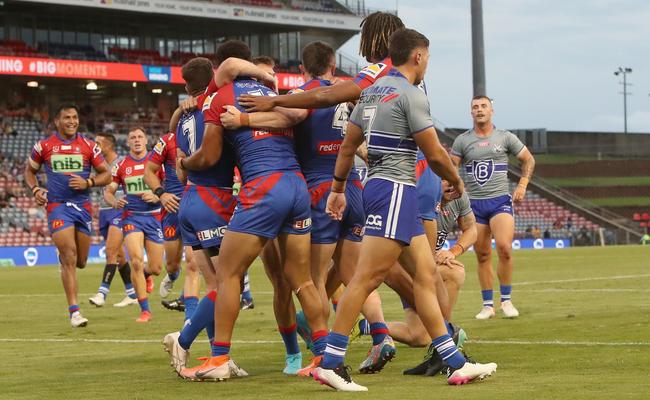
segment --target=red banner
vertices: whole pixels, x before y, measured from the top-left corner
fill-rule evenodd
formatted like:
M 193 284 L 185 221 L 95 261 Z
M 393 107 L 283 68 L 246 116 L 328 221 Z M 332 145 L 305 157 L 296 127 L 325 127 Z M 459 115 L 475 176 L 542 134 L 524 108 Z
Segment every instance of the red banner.
M 10 75 L 97 80 L 142 82 L 159 83 L 184 84 L 181 75 L 181 67 L 175 66 L 158 66 L 135 64 L 56 59 L 0 56 L 0 75 Z M 304 84 L 304 78 L 301 74 L 277 73 L 279 90 L 289 90 Z

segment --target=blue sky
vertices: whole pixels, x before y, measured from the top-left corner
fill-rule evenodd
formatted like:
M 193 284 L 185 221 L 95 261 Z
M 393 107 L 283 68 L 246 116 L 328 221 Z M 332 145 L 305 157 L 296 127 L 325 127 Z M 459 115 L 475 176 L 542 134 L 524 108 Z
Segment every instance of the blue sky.
M 495 101 L 495 125 L 508 129 L 541 128 L 556 130 L 623 131 L 623 107 L 622 86 L 613 72 L 620 66 L 634 68 L 627 80 L 634 85 L 628 89 L 633 93 L 628 99 L 628 128 L 630 132 L 650 133 L 650 22 L 650 0 L 483 0 L 487 92 Z M 430 99 L 432 114 L 446 125 L 452 127 L 465 127 L 470 124 L 469 103 L 472 93 L 470 0 L 399 0 L 399 15 L 407 26 L 423 33 L 430 39 L 432 56 L 426 79 Z M 350 55 L 358 54 L 358 35 L 343 46 L 342 51 Z M 369 8 L 394 8 L 394 2 L 365 0 Z

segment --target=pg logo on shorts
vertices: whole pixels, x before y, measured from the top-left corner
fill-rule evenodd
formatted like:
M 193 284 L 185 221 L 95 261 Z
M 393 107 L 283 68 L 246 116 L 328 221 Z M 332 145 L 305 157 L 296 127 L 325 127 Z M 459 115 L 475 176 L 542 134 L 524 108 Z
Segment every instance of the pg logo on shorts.
M 494 172 L 494 164 L 493 160 L 473 160 L 472 163 L 472 172 L 475 180 L 481 187 L 490 180 Z
M 383 224 L 382 215 L 374 215 L 372 214 L 367 216 L 366 223 L 366 227 L 372 229 L 376 229 L 381 228 Z

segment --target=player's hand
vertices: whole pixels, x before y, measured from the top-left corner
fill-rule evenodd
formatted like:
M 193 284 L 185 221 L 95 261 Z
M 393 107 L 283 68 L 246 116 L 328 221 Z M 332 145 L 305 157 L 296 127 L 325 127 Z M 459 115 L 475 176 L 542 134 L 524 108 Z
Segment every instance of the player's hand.
M 457 181 L 452 183 L 453 182 L 450 182 L 455 192 L 455 196 L 453 196 L 454 199 L 459 197 L 464 193 L 465 189 L 464 183 L 463 180 L 458 177 Z
M 326 213 L 334 220 L 342 220 L 343 214 L 345 210 L 346 206 L 346 198 L 344 193 L 330 192 L 327 201 L 326 209 Z
M 261 78 L 261 83 L 275 91 L 277 91 L 277 80 L 275 76 L 269 73 L 264 71 L 264 73 Z
M 238 103 L 245 108 L 246 108 L 248 112 L 262 112 L 271 111 L 275 106 L 274 97 L 270 96 L 255 96 L 248 94 L 243 94 L 237 98 Z
M 47 195 L 48 191 L 44 188 L 40 188 L 35 191 L 34 195 L 37 205 L 42 206 L 46 205 L 47 203 Z
M 446 264 L 452 260 L 455 260 L 455 256 L 451 251 L 447 250 L 441 250 L 435 253 L 435 260 L 438 265 L 441 265 Z
M 70 177 L 69 183 L 69 187 L 75 190 L 84 190 L 88 189 L 89 186 L 87 180 L 75 174 L 71 174 Z
M 442 264 L 444 265 L 450 269 L 459 268 L 463 268 L 464 270 L 464 265 L 459 261 L 455 259 L 451 259 L 446 262 L 446 263 Z
M 142 200 L 148 203 L 158 203 L 160 200 L 156 195 L 149 191 L 148 192 L 144 192 L 142 195 Z
M 524 198 L 526 193 L 526 189 L 527 188 L 522 185 L 518 185 L 514 191 L 512 196 L 515 203 L 521 202 Z
M 197 98 L 196 98 L 192 96 L 188 96 L 188 97 L 180 102 L 179 106 L 183 112 L 184 113 L 186 114 L 193 111 L 197 108 L 198 104 Z
M 115 204 L 114 208 L 117 209 L 123 209 L 128 203 L 128 201 L 124 198 L 120 198 Z
M 160 196 L 160 202 L 167 212 L 174 213 L 178 212 L 179 206 L 180 198 L 174 194 L 166 192 Z
M 235 107 L 231 105 L 226 105 L 225 107 L 226 111 L 220 115 L 220 119 L 222 124 L 224 128 L 231 130 L 237 129 L 241 127 L 241 112 Z

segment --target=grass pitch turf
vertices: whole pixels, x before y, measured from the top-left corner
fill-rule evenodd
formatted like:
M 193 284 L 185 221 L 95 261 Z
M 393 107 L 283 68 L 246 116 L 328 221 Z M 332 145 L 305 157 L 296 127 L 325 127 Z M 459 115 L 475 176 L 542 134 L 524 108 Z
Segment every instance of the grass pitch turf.
M 513 298 L 522 315 L 519 319 L 478 321 L 472 317 L 481 309 L 474 255 L 466 255 L 467 282 L 460 295 L 454 318 L 470 335 L 466 350 L 479 361 L 496 361 L 499 365 L 497 373 L 486 381 L 462 387 L 447 386 L 443 378 L 404 377 L 401 371 L 419 363 L 426 350 L 398 346 L 398 356 L 378 375 L 353 374 L 355 381 L 369 387 L 370 393 L 352 394 L 337 393 L 311 380 L 283 375 L 284 349 L 273 318 L 271 288 L 258 261 L 251 269 L 251 283 L 256 309 L 242 312 L 237 324 L 233 344 L 233 357 L 253 376 L 219 383 L 195 383 L 183 381 L 173 374 L 160 342 L 164 334 L 180 328 L 183 315 L 162 309 L 156 290 L 151 298 L 154 319 L 148 325 L 135 324 L 138 308 L 116 309 L 110 305 L 123 297 L 123 284 L 116 276 L 107 306 L 99 309 L 89 306 L 86 299 L 97 290 L 102 268 L 94 264 L 79 272 L 81 309 L 90 321 L 86 328 L 74 329 L 68 324 L 65 300 L 56 267 L 22 268 L 0 268 L 0 356 L 0 398 L 5 399 L 157 399 L 161 398 L 188 399 L 228 398 L 245 399 L 328 399 L 335 398 L 409 399 L 612 399 L 650 398 L 650 247 L 607 247 L 515 252 L 516 271 Z M 402 319 L 399 299 L 388 289 L 381 287 L 387 320 Z M 352 344 L 346 361 L 354 368 L 364 359 L 370 341 L 364 340 Z M 201 342 L 193 346 L 193 356 L 207 355 L 208 347 L 203 333 Z M 303 364 L 308 360 L 303 346 Z

